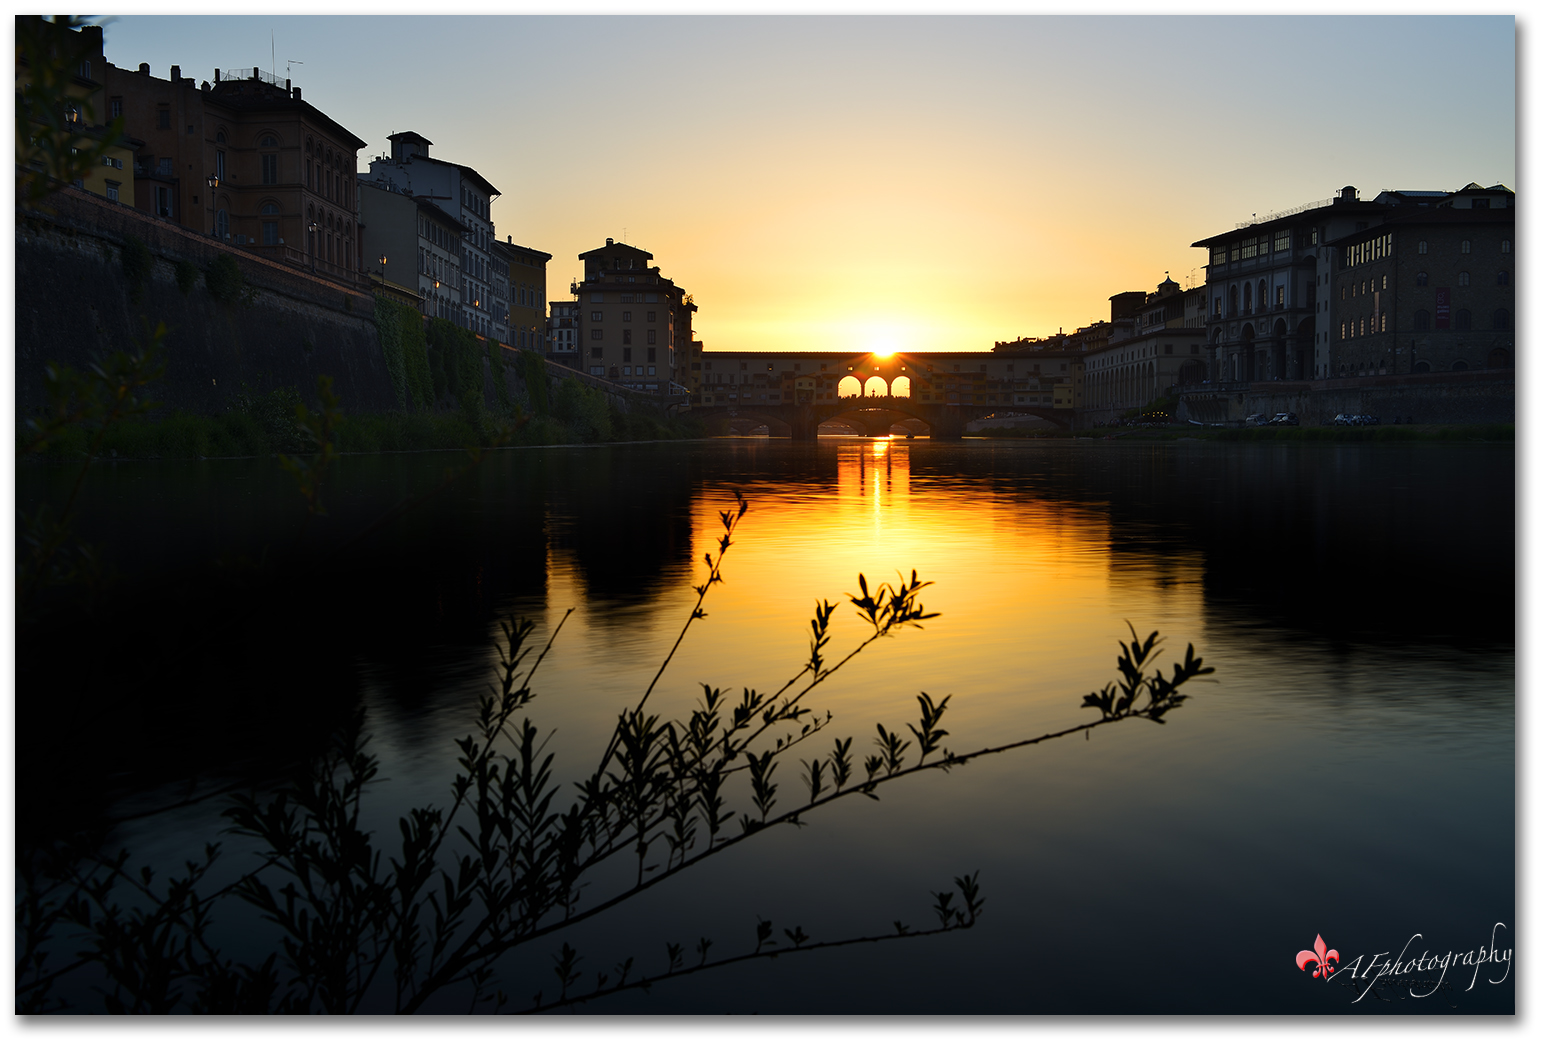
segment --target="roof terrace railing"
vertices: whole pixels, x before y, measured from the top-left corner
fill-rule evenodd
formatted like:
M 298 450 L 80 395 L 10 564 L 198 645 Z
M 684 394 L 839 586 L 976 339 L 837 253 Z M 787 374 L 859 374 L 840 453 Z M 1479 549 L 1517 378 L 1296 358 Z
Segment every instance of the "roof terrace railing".
M 220 71 L 220 81 L 257 79 L 275 86 L 284 86 L 284 80 L 257 67 L 245 67 Z

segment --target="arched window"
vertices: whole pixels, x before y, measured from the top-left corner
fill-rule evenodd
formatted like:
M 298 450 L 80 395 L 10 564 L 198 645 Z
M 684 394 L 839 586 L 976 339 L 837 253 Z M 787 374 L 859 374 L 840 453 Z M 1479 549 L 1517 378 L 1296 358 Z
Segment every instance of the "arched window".
M 1431 369 L 1429 363 L 1425 361 L 1417 361 L 1412 370 L 1415 373 L 1428 373 Z
M 1503 331 L 1510 329 L 1510 315 L 1507 309 L 1503 308 L 1499 308 L 1493 312 L 1492 321 L 1492 330 Z
M 1239 288 L 1235 285 L 1230 288 L 1229 295 L 1229 316 L 1237 316 L 1239 309 Z
M 1458 279 L 1458 285 L 1461 287 L 1469 286 L 1470 282 L 1470 276 L 1467 271 L 1459 272 Z
M 1417 245 L 1417 254 L 1421 254 L 1423 255 L 1428 253 L 1428 243 L 1424 240 L 1420 240 Z
M 1507 271 L 1500 271 L 1497 276 L 1496 282 L 1498 286 L 1509 286 L 1511 283 L 1511 274 Z
M 1463 371 L 1468 369 L 1468 363 L 1463 360 L 1456 360 L 1452 366 L 1452 371 Z
M 842 399 L 860 397 L 862 393 L 862 386 L 860 380 L 850 374 L 840 379 L 838 386 L 838 397 Z
M 1506 349 L 1498 347 L 1491 350 L 1488 355 L 1487 363 L 1487 367 L 1492 368 L 1503 368 L 1510 367 L 1510 358 Z
M 305 147 L 305 151 L 308 156 L 312 156 L 314 149 L 314 144 L 312 138 L 308 137 Z
M 1460 247 L 1461 254 L 1469 254 L 1472 250 L 1471 241 L 1467 239 L 1461 241 L 1461 249 Z
M 265 203 L 261 206 L 260 212 L 264 215 L 279 215 L 279 207 L 273 200 Z
M 1429 280 L 1427 272 L 1418 272 L 1416 276 L 1416 282 L 1417 286 L 1427 286 Z
M 1428 311 L 1424 310 L 1417 310 L 1414 316 L 1414 330 L 1423 332 L 1430 330 L 1430 315 Z
M 216 220 L 216 233 L 218 238 L 223 240 L 227 238 L 230 232 L 228 212 L 224 208 L 217 211 Z
M 911 395 L 911 382 L 908 376 L 899 376 L 893 380 L 890 390 L 891 396 L 901 398 L 909 398 Z
M 879 376 L 872 376 L 867 379 L 864 388 L 864 397 L 883 397 L 888 395 L 888 385 L 886 380 Z
M 279 144 L 276 138 L 270 134 L 262 137 L 259 143 L 260 148 L 277 148 Z
M 1267 281 L 1261 280 L 1258 285 L 1258 292 L 1256 306 L 1259 310 L 1268 307 L 1268 298 Z
M 1456 312 L 1454 322 L 1454 327 L 1459 331 L 1472 331 L 1472 312 L 1468 309 L 1461 309 Z
M 228 141 L 224 130 L 218 130 L 215 137 L 215 141 L 219 144 L 224 144 Z

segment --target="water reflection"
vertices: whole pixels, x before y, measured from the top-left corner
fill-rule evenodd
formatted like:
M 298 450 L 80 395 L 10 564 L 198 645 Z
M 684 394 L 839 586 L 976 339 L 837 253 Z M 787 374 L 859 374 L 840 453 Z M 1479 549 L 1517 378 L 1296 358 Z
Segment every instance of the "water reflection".
M 1222 679 L 1161 728 L 1149 726 L 964 770 L 731 857 L 593 936 L 603 957 L 701 933 L 735 939 L 752 909 L 778 909 L 831 937 L 858 932 L 959 870 L 985 869 L 995 927 L 963 946 L 782 969 L 781 988 L 820 1009 L 907 1010 L 920 972 L 939 976 L 955 1010 L 1309 1010 L 1303 988 L 1239 966 L 1208 989 L 1182 972 L 1150 975 L 1114 999 L 1091 983 L 1113 957 L 1162 958 L 1193 936 L 1249 959 L 1306 948 L 1307 924 L 1340 923 L 1386 944 L 1392 929 L 1464 930 L 1512 916 L 1512 450 L 1489 448 L 963 443 L 855 440 L 804 447 L 765 441 L 522 451 L 499 455 L 434 501 L 299 576 L 209 569 L 219 551 L 283 551 L 296 519 L 272 464 L 141 465 L 103 475 L 83 510 L 83 532 L 106 535 L 128 577 L 84 666 L 78 641 L 89 628 L 57 618 L 18 640 L 19 738 L 36 741 L 71 731 L 70 719 L 31 721 L 62 674 L 145 715 L 114 721 L 116 770 L 137 767 L 139 785 L 302 752 L 315 738 L 293 727 L 365 698 L 396 806 L 436 800 L 487 671 L 493 619 L 513 609 L 552 627 L 568 607 L 577 609 L 539 682 L 541 717 L 564 763 L 587 764 L 617 713 L 648 681 L 683 620 L 698 557 L 713 546 L 734 488 L 752 502 L 711 603 L 656 693 L 662 712 L 680 713 L 701 684 L 770 689 L 801 665 L 812 602 L 913 568 L 935 583 L 925 597 L 944 617 L 866 655 L 823 696 L 839 734 L 869 741 L 879 720 L 897 727 L 920 690 L 954 697 L 947 726 L 959 751 L 1069 724 L 1082 695 L 1107 679 L 1126 620 L 1204 648 Z M 379 456 L 342 463 L 331 516 L 310 541 L 326 552 L 409 495 L 438 483 L 447 459 Z M 710 983 L 621 1003 L 620 1009 L 700 1010 Z M 771 1000 L 727 977 L 725 1009 L 770 1009 Z M 1095 883 L 1148 890 L 1094 917 Z M 149 746 L 173 724 L 208 757 L 190 770 L 184 747 Z M 1306 879 L 1298 857 L 1343 857 L 1329 880 Z M 55 478 L 18 477 L 18 501 L 44 493 Z M 173 835 L 163 823 L 134 832 L 143 842 Z M 59 784 L 58 774 L 39 762 L 36 784 Z M 1062 953 L 1035 956 L 1028 944 L 1060 944 Z M 855 965 L 882 976 L 857 984 Z

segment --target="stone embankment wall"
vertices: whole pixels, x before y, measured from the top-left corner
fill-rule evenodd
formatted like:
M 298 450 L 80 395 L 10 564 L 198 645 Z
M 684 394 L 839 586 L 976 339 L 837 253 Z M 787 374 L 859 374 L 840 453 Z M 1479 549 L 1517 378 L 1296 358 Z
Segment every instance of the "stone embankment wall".
M 16 405 L 20 416 L 45 404 L 44 367 L 51 361 L 82 368 L 98 357 L 143 342 L 147 325 L 166 324 L 166 371 L 147 394 L 165 408 L 208 414 L 225 411 L 243 391 L 259 394 L 292 386 L 312 401 L 318 375 L 329 375 L 345 412 L 388 412 L 399 408 L 374 322 L 374 301 L 370 291 L 296 269 L 217 242 L 184 227 L 74 189 L 64 189 L 47 198 L 41 211 L 16 211 Z M 203 272 L 221 253 L 233 257 L 251 290 L 246 302 L 221 303 L 206 289 Z M 545 361 L 551 392 L 567 377 L 603 391 L 622 408 L 641 399 L 613 384 Z M 145 244 L 151 256 L 151 267 L 136 289 L 125 275 L 124 250 L 132 237 Z M 526 401 L 520 353 L 505 347 L 513 367 L 505 369 L 509 394 Z M 178 287 L 177 270 L 180 260 L 199 268 L 199 276 L 186 293 Z M 486 361 L 486 397 L 492 408 L 498 404 Z
M 1497 369 L 1476 371 L 1357 377 L 1306 382 L 1269 382 L 1244 384 L 1242 388 L 1215 394 L 1187 393 L 1182 396 L 1176 418 L 1212 422 L 1240 421 L 1250 414 L 1295 413 L 1303 425 L 1328 425 L 1340 414 L 1367 414 L 1390 424 L 1395 418 L 1419 424 L 1515 423 L 1515 369 Z

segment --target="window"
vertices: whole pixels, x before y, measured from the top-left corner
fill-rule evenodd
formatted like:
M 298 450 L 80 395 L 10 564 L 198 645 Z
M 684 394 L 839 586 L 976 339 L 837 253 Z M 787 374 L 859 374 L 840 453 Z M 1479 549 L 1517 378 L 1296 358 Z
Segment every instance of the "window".
M 263 185 L 278 185 L 278 154 L 261 154 L 262 176 L 261 180 Z
M 632 347 L 626 344 L 622 348 L 622 359 L 624 362 L 628 362 L 632 360 Z
M 278 222 L 272 221 L 264 221 L 262 224 L 262 243 L 266 245 L 275 245 L 279 243 L 279 236 L 278 232 L 279 226 Z
M 600 346 L 594 346 L 590 348 L 590 356 L 594 358 L 602 358 L 603 348 Z M 594 374 L 599 374 L 601 373 L 594 372 Z
M 1275 233 L 1274 238 L 1274 251 L 1279 252 L 1284 251 L 1289 249 L 1291 245 L 1291 229 L 1284 229 Z
M 1417 244 L 1417 254 L 1423 255 L 1428 253 L 1428 242 L 1424 240 L 1420 240 Z
M 166 187 L 155 187 L 155 214 L 162 217 L 171 217 L 170 196 L 170 190 Z
M 628 322 L 632 322 L 632 311 L 623 311 L 623 321 Z
M 647 322 L 650 323 L 655 322 L 657 318 L 656 311 L 648 311 L 646 317 Z
M 632 330 L 627 329 L 622 332 L 622 341 L 627 346 L 632 343 Z
M 1508 311 L 1504 308 L 1499 308 L 1493 312 L 1492 321 L 1492 330 L 1503 331 L 1510 329 L 1510 316 Z
M 1467 287 L 1470 283 L 1470 277 L 1468 271 L 1458 273 L 1458 285 L 1461 287 Z
M 224 209 L 219 209 L 216 215 L 216 233 L 217 237 L 224 240 L 228 237 L 230 232 L 228 212 Z
M 657 330 L 653 329 L 647 330 L 647 344 L 655 344 L 657 340 Z
M 158 108 L 157 119 L 157 127 L 160 129 L 170 129 L 171 125 L 170 118 L 170 109 L 164 107 Z
M 1424 310 L 1417 310 L 1414 316 L 1414 330 L 1423 332 L 1430 330 L 1430 315 L 1428 311 Z
M 121 183 L 113 181 L 106 181 L 106 196 L 108 200 L 116 202 L 119 201 L 119 191 Z
M 157 174 L 164 177 L 170 177 L 172 173 L 172 159 L 168 157 L 159 158 L 157 170 Z
M 599 341 L 603 339 L 603 330 L 599 329 L 593 329 L 591 332 L 591 339 L 595 341 Z
M 1285 285 L 1277 285 L 1275 291 L 1276 307 L 1285 307 Z
M 656 346 L 648 346 L 646 360 L 653 363 L 656 359 Z
M 1472 312 L 1467 309 L 1459 309 L 1454 316 L 1454 326 L 1456 330 L 1463 331 L 1472 331 Z
M 603 311 L 591 311 L 591 320 L 594 322 L 601 322 L 603 318 Z
M 1498 286 L 1509 286 L 1511 283 L 1511 274 L 1507 271 L 1500 271 L 1497 276 L 1496 282 Z
M 109 103 L 109 119 L 123 116 L 123 101 L 122 97 L 113 97 Z
M 215 156 L 215 174 L 218 179 L 224 181 L 226 176 L 225 167 L 225 150 L 217 150 Z
M 1471 253 L 1471 240 L 1466 239 L 1461 242 L 1461 246 L 1460 248 L 1461 254 L 1467 254 Z
M 1503 240 L 1501 243 L 1501 251 L 1503 254 L 1507 254 L 1511 252 L 1511 240 Z
M 1386 321 L 1387 315 L 1385 311 L 1380 314 L 1379 320 L 1380 324 L 1379 331 L 1383 332 L 1387 332 L 1387 325 Z
M 1227 261 L 1227 250 L 1224 245 L 1223 247 L 1216 247 L 1212 249 L 1211 260 L 1211 264 L 1214 266 L 1224 265 Z
M 1416 284 L 1423 287 L 1428 285 L 1428 274 L 1424 271 L 1418 273 L 1416 277 Z

